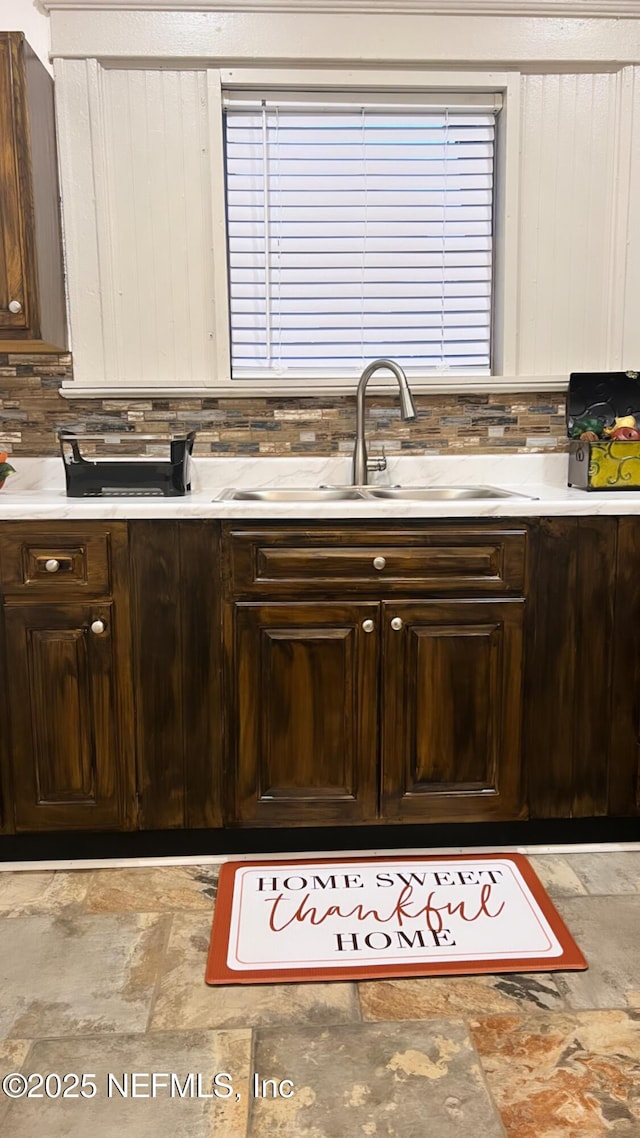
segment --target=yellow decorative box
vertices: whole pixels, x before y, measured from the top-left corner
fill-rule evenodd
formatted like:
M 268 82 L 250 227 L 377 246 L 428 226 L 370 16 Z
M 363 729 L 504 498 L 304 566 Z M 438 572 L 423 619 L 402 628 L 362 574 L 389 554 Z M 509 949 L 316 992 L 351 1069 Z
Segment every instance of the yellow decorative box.
M 589 490 L 607 490 L 640 489 L 640 442 L 612 442 L 604 441 L 572 441 L 570 445 L 569 460 L 569 485 Z

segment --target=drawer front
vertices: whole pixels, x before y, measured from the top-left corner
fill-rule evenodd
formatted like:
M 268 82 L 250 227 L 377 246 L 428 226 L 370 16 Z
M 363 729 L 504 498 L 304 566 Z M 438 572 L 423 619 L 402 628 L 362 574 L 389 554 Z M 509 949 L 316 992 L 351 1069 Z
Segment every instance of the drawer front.
M 525 528 L 485 529 L 473 526 L 448 529 L 428 527 L 422 530 L 346 531 L 282 530 L 232 531 L 230 547 L 232 589 L 236 593 L 281 595 L 294 592 L 302 586 L 307 591 L 319 592 L 336 586 L 380 593 L 420 588 L 436 595 L 461 593 L 498 594 L 520 594 L 525 588 L 526 533 Z
M 109 533 L 88 533 L 83 526 L 81 533 L 62 529 L 29 533 L 13 533 L 4 529 L 0 533 L 0 579 L 4 593 L 29 592 L 59 596 L 72 592 L 76 596 L 80 590 L 95 594 L 108 594 L 110 590 Z

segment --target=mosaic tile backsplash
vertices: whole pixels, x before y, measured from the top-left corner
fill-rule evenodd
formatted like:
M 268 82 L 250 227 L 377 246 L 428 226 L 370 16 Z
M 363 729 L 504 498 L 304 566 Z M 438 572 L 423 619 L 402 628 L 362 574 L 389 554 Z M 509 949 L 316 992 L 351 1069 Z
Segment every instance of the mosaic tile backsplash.
M 57 433 L 61 428 L 91 432 L 126 432 L 132 436 L 126 451 L 145 454 L 145 442 L 135 443 L 135 435 L 197 430 L 195 455 L 307 455 L 324 456 L 352 451 L 355 431 L 355 397 L 274 398 L 157 398 L 68 400 L 58 393 L 62 381 L 72 377 L 71 355 L 0 354 L 0 449 L 15 455 L 58 455 Z M 555 451 L 568 450 L 564 411 L 565 393 L 436 394 L 416 396 L 417 421 L 402 422 L 396 398 L 369 393 L 367 401 L 367 437 L 371 454 L 384 448 L 387 454 L 432 454 Z

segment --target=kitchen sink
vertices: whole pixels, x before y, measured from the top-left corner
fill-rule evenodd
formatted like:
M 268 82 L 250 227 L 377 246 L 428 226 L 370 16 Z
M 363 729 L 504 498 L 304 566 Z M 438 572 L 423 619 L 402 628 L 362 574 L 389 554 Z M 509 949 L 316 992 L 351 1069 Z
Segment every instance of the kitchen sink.
M 467 500 L 514 498 L 531 498 L 529 496 L 489 486 L 464 486 L 446 487 L 442 486 L 416 487 L 368 487 L 367 496 L 383 499 L 418 500 Z
M 218 496 L 218 500 L 234 500 L 276 502 L 306 502 L 361 501 L 374 499 L 435 501 L 448 500 L 518 499 L 531 498 L 526 495 L 488 486 L 459 486 L 453 487 L 431 486 L 427 487 L 377 486 L 322 486 L 305 488 L 268 487 L 251 489 L 231 488 L 225 490 Z
M 223 491 L 218 497 L 223 500 L 240 500 L 274 502 L 319 501 L 337 501 L 362 500 L 365 496 L 359 489 L 350 487 L 284 488 L 271 488 L 248 489 L 234 488 Z

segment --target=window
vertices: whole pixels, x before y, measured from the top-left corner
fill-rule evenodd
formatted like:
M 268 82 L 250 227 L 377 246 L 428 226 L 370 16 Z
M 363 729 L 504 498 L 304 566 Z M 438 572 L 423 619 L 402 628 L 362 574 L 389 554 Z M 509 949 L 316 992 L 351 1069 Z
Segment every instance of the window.
M 381 356 L 392 357 L 412 376 L 490 375 L 494 254 L 494 187 L 496 118 L 501 106 L 500 94 L 467 92 L 436 96 L 412 92 L 263 92 L 235 90 L 223 93 L 231 371 L 232 380 L 317 380 L 358 376 L 366 363 Z

